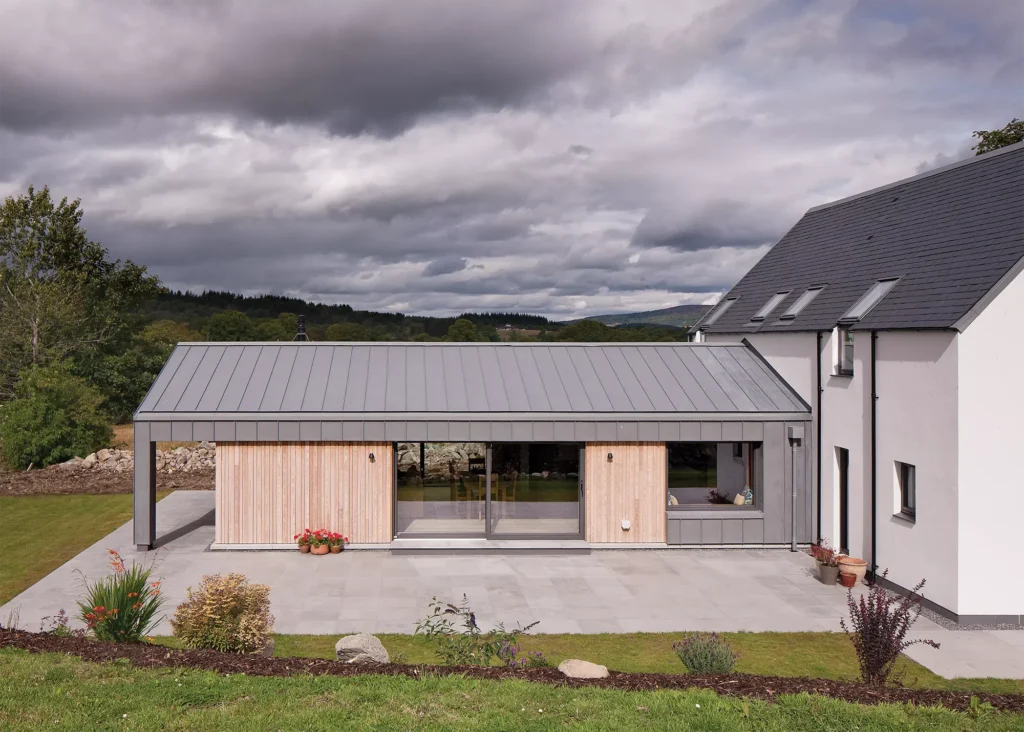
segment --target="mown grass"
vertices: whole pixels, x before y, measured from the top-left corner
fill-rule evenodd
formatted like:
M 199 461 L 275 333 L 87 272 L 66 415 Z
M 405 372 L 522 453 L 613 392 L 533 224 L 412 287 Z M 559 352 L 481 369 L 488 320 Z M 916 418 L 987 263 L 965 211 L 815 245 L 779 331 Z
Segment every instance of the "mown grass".
M 837 633 L 723 633 L 724 637 L 740 655 L 735 671 L 762 675 L 799 676 L 855 681 L 859 677 L 856 657 L 847 636 Z M 685 673 L 685 668 L 672 650 L 672 644 L 684 636 L 680 633 L 582 634 L 523 635 L 521 646 L 524 651 L 540 651 L 555 665 L 568 658 L 582 658 L 618 671 L 646 673 Z M 945 679 L 906 657 L 899 659 L 896 673 L 907 687 L 995 693 L 1024 693 L 1024 681 L 1009 679 Z M 276 635 L 275 640 L 275 655 L 279 657 L 333 658 L 337 635 Z M 440 664 L 432 645 L 422 636 L 394 634 L 378 634 L 393 660 L 408 663 Z M 176 638 L 156 638 L 158 643 L 177 647 Z
M 110 495 L 45 495 L 0 497 L 0 604 L 3 604 L 132 518 L 132 494 L 114 494 Z M 157 499 L 163 498 L 168 492 L 160 492 Z
M 1024 717 L 987 711 L 977 716 L 940 709 L 899 705 L 863 706 L 809 695 L 783 696 L 772 704 L 719 697 L 708 691 L 625 692 L 616 690 L 559 688 L 519 681 L 492 682 L 456 677 L 411 678 L 375 676 L 262 678 L 173 669 L 139 670 L 125 663 L 93 664 L 56 654 L 34 655 L 16 649 L 1 649 L 0 654 L 0 728 L 14 730 L 58 729 L 207 730 L 317 730 L 338 729 L 381 730 L 768 730 L 1020 730 Z

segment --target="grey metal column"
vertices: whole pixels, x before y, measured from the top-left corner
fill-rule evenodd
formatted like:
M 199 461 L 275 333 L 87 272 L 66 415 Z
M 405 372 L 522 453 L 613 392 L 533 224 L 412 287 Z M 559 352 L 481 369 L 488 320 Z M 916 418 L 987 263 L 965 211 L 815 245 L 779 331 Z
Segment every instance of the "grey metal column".
M 134 422 L 134 459 L 133 514 L 134 540 L 139 551 L 147 551 L 154 548 L 156 535 L 156 444 L 150 440 L 150 426 L 148 422 Z

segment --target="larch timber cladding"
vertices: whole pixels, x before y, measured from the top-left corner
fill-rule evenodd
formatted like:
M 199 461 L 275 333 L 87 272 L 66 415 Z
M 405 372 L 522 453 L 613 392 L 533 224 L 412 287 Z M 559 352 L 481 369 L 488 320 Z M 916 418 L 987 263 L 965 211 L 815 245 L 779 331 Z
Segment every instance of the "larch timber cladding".
M 585 452 L 586 538 L 589 542 L 620 542 L 625 543 L 666 542 L 667 459 L 665 443 L 587 443 Z M 624 519 L 630 521 L 630 530 L 624 531 L 621 525 Z M 609 452 L 614 457 L 610 463 L 607 458 Z
M 392 539 L 392 447 L 390 443 L 293 442 L 288 443 L 218 442 L 216 476 L 216 541 L 221 544 L 293 544 L 293 536 L 307 527 L 313 529 L 323 528 L 345 534 L 352 543 L 389 543 Z

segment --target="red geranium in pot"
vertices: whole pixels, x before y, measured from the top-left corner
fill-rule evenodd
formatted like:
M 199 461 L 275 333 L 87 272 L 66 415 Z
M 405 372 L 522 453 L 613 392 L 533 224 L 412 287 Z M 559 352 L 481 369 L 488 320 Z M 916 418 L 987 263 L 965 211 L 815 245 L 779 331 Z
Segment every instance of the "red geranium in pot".
M 297 541 L 298 548 L 301 553 L 309 553 L 311 549 L 311 533 L 310 529 L 306 528 L 303 533 L 294 535 L 293 539 Z

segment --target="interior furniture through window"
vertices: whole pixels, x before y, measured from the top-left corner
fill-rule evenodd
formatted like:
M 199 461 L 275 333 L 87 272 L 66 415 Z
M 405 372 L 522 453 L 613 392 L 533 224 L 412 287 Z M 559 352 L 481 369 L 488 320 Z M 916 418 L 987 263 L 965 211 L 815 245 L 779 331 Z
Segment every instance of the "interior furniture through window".
M 731 509 L 755 509 L 760 505 L 763 458 L 762 443 L 758 442 L 670 442 L 666 444 L 668 461 L 667 480 L 667 506 L 669 510 L 696 510 L 716 508 Z

